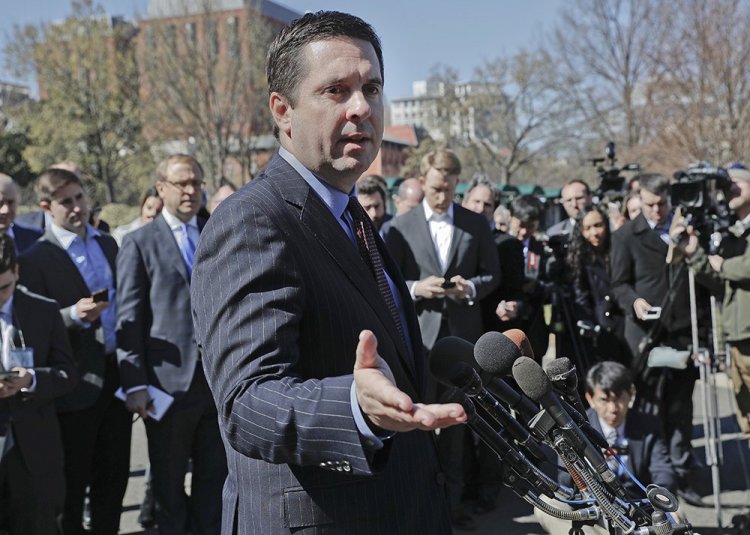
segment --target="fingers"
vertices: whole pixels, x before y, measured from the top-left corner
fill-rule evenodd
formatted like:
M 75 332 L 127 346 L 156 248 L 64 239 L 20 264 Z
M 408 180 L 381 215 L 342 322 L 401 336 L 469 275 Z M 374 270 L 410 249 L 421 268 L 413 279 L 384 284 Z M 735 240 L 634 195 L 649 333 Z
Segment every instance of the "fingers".
M 354 370 L 377 367 L 377 339 L 372 331 L 368 330 L 364 330 L 360 332 L 358 345 L 356 349 L 356 357 Z

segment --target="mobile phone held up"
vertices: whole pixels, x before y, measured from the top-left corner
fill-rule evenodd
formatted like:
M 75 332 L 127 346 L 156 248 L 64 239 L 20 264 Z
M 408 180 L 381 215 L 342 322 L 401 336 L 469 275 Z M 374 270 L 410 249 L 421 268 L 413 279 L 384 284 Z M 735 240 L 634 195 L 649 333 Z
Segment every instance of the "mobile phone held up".
M 108 289 L 104 288 L 95 292 L 91 296 L 94 302 L 95 303 L 106 302 L 109 300 L 108 293 Z
M 0 371 L 0 380 L 12 380 L 19 377 L 19 372 L 14 370 L 10 370 L 12 371 Z
M 652 307 L 646 312 L 645 317 L 646 320 L 656 320 L 660 318 L 661 312 L 662 311 L 661 307 Z
M 456 287 L 456 283 L 452 281 L 446 281 L 442 283 L 441 286 L 444 289 L 451 289 Z

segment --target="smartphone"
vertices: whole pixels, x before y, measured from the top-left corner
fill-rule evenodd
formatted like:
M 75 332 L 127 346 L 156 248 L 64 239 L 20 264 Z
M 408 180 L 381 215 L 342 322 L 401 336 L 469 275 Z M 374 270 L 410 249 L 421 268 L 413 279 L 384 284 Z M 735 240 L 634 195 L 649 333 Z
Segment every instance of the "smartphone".
M 652 307 L 646 312 L 645 317 L 646 320 L 654 320 L 659 319 L 661 314 L 662 308 L 660 307 Z
M 0 380 L 11 380 L 16 378 L 19 377 L 19 372 L 14 370 L 10 370 L 12 371 L 0 371 Z
M 108 289 L 104 288 L 93 293 L 91 297 L 95 303 L 106 302 L 109 300 L 108 291 Z
M 441 284 L 443 289 L 449 289 L 454 288 L 456 287 L 456 283 L 452 281 L 446 281 Z

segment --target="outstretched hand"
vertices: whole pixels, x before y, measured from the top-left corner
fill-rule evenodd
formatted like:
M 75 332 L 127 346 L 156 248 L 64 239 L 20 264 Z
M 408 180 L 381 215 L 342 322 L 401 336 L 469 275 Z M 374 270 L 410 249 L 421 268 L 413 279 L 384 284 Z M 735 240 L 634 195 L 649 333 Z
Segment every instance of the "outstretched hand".
M 392 373 L 386 362 L 377 354 L 377 339 L 371 331 L 365 330 L 360 333 L 354 369 L 354 377 L 357 400 L 363 413 L 368 417 L 373 424 L 385 430 L 400 432 L 410 431 L 415 429 L 430 430 L 447 427 L 465 422 L 467 417 L 462 406 L 456 403 L 438 404 L 428 404 L 414 403 L 409 396 L 397 387 Z

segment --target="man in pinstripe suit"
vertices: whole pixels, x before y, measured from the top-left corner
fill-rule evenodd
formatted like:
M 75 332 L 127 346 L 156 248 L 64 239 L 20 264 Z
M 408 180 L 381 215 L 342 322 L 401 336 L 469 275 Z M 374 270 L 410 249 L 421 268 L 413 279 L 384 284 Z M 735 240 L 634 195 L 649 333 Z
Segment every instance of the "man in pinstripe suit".
M 466 421 L 459 404 L 420 404 L 428 380 L 417 322 L 407 289 L 379 237 L 356 200 L 354 185 L 378 152 L 383 132 L 382 55 L 379 40 L 371 27 L 357 17 L 335 12 L 308 14 L 281 31 L 269 50 L 268 73 L 271 110 L 282 147 L 263 174 L 222 203 L 208 221 L 198 249 L 191 287 L 194 322 L 208 380 L 218 407 L 229 472 L 224 490 L 223 533 L 253 534 L 312 533 L 380 534 L 451 533 L 443 483 L 430 430 Z

